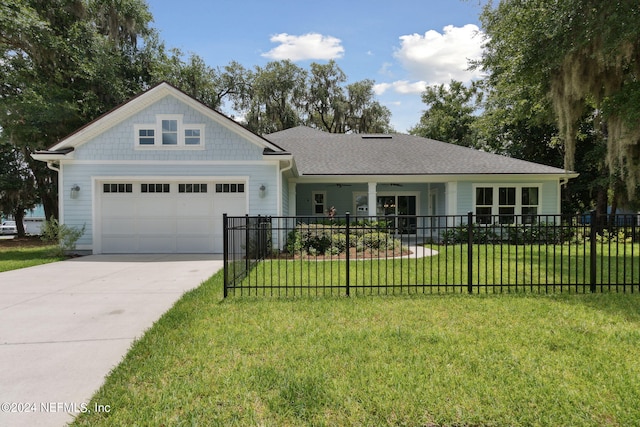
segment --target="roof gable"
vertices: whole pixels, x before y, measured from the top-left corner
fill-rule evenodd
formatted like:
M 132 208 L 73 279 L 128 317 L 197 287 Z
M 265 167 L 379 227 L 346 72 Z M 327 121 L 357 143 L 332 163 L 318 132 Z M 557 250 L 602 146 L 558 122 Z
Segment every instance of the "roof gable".
M 50 153 L 74 149 L 91 140 L 108 130 L 114 127 L 157 102 L 168 96 L 174 97 L 218 124 L 241 136 L 257 146 L 263 149 L 275 152 L 284 152 L 282 148 L 252 132 L 228 117 L 206 106 L 168 83 L 164 82 L 144 92 L 106 113 L 84 126 L 55 144 L 46 151 Z
M 568 173 L 561 169 L 434 140 L 405 134 L 333 134 L 305 127 L 297 127 L 265 136 L 270 140 L 293 154 L 300 174 L 305 175 L 448 175 L 505 174 L 545 174 L 562 175 Z

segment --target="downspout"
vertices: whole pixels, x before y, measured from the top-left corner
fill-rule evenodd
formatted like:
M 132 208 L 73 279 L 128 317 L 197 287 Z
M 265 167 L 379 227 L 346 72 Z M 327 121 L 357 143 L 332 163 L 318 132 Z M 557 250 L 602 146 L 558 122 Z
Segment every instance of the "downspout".
M 53 161 L 47 161 L 46 163 L 48 168 L 58 173 L 60 172 L 60 169 L 55 167 Z
M 293 160 L 289 158 L 288 163 L 289 161 L 288 166 L 284 168 L 279 170 L 279 174 L 278 178 L 279 182 L 278 201 L 278 208 L 277 206 L 279 216 L 282 216 L 282 180 L 283 174 L 287 171 L 292 169 L 293 165 Z M 288 202 L 291 203 L 291 201 Z
M 60 225 L 64 223 L 63 210 L 64 210 L 63 201 L 63 197 L 61 189 L 63 188 L 62 176 L 60 172 L 60 164 L 55 165 L 54 161 L 47 161 L 46 164 L 48 169 L 55 171 L 58 175 L 58 220 L 60 221 Z M 45 218 L 45 220 L 49 221 L 49 218 Z
M 279 174 L 278 178 L 279 182 L 278 202 L 278 215 L 283 217 L 282 206 L 282 188 L 283 174 L 287 171 L 292 169 L 293 165 L 293 159 L 289 159 L 288 162 L 289 162 L 288 166 L 279 170 Z M 284 231 L 281 229 L 278 232 L 277 238 L 279 243 L 273 247 L 278 247 L 281 251 L 284 247 L 285 238 L 284 235 Z M 289 205 L 291 202 L 291 194 L 289 194 Z M 287 229 L 290 224 L 286 224 Z M 278 226 L 280 229 L 282 224 Z M 289 213 L 287 211 L 287 216 Z
M 561 201 L 562 199 L 562 191 L 563 187 L 567 185 L 570 178 L 566 177 L 564 178 L 560 178 L 559 181 L 557 205 L 557 208 L 561 211 L 557 213 L 561 215 L 562 215 Z

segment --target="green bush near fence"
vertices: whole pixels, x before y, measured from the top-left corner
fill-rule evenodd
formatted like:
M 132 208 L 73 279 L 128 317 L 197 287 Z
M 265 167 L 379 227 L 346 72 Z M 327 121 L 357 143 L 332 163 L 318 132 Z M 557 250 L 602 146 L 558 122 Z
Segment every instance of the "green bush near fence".
M 501 244 L 505 243 L 512 244 L 560 244 L 568 242 L 579 236 L 575 227 L 571 227 L 545 223 L 538 223 L 536 224 L 500 224 L 492 225 L 474 224 L 472 231 L 472 242 L 475 244 Z M 463 224 L 446 230 L 442 234 L 442 243 L 447 244 L 464 244 L 468 242 L 469 228 L 468 224 Z
M 380 251 L 397 249 L 401 247 L 401 241 L 393 237 L 388 230 L 386 221 L 359 223 L 349 226 L 348 237 L 346 224 L 322 223 L 305 224 L 301 223 L 288 233 L 286 251 L 291 254 L 326 255 L 338 255 L 345 252 L 350 248 L 355 248 L 359 252 L 370 250 L 376 250 Z

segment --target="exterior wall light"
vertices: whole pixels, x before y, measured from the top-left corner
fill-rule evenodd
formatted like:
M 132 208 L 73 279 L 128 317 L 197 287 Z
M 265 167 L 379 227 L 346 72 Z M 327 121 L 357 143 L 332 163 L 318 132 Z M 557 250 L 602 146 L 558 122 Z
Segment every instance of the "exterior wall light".
M 266 188 L 264 184 L 262 184 L 259 188 L 259 196 L 260 198 L 264 198 L 266 194 Z
M 75 184 L 71 187 L 70 197 L 73 199 L 77 199 L 79 194 L 80 189 L 79 185 Z

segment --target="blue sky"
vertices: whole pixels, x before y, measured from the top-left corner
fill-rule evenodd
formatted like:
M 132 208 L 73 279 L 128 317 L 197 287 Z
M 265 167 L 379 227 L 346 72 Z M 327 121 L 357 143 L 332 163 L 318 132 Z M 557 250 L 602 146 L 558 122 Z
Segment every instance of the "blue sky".
M 192 0 L 147 0 L 154 19 L 154 26 L 168 47 L 199 55 L 210 67 L 221 67 L 234 60 L 249 68 L 275 60 L 290 59 L 305 69 L 312 62 L 324 63 L 333 58 L 347 76 L 349 83 L 366 79 L 374 80 L 378 100 L 392 111 L 392 124 L 397 131 L 404 132 L 417 123 L 425 107 L 419 95 L 427 85 L 446 83 L 452 78 L 468 82 L 479 76 L 466 70 L 468 59 L 480 57 L 482 41 L 478 17 L 481 10 L 481 0 L 319 0 L 218 0 L 214 1 Z

